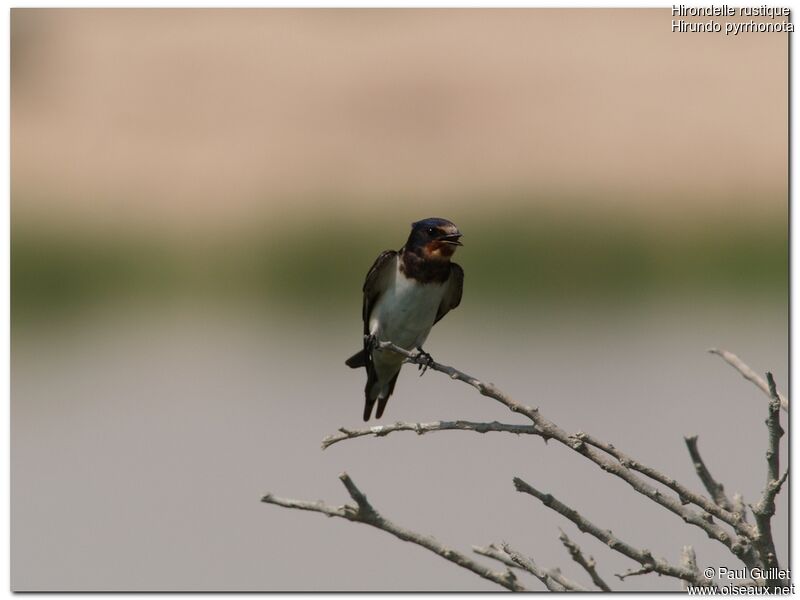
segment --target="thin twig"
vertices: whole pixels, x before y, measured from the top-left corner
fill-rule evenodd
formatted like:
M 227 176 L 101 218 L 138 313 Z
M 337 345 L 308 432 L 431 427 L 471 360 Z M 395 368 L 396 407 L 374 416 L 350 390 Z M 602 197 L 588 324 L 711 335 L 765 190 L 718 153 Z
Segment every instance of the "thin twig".
M 524 587 L 518 582 L 514 574 L 509 570 L 502 572 L 494 571 L 472 560 L 468 556 L 444 546 L 432 537 L 419 534 L 396 525 L 378 513 L 346 473 L 342 473 L 339 478 L 345 486 L 352 499 L 356 502 L 356 506 L 347 505 L 336 508 L 320 502 L 311 502 L 281 498 L 268 494 L 261 498 L 263 502 L 288 508 L 318 512 L 331 517 L 340 517 L 350 521 L 363 523 L 387 532 L 404 541 L 408 541 L 423 547 L 457 565 L 467 569 L 484 578 L 513 591 L 525 591 Z
M 662 559 L 655 559 L 648 550 L 639 549 L 619 539 L 608 530 L 604 530 L 595 525 L 575 510 L 564 504 L 553 496 L 539 491 L 521 479 L 514 477 L 514 483 L 517 490 L 531 495 L 538 499 L 547 507 L 555 511 L 574 523 L 583 532 L 588 533 L 608 546 L 613 550 L 626 556 L 637 562 L 643 567 L 652 568 L 653 572 L 687 581 L 693 585 L 704 586 L 709 585 L 709 581 L 701 575 L 681 566 L 675 566 Z
M 630 569 L 622 574 L 615 574 L 616 577 L 623 581 L 628 577 L 650 574 L 650 573 L 654 572 L 655 568 L 653 565 L 646 565 L 636 569 Z
M 729 533 L 726 529 L 685 506 L 679 500 L 664 494 L 637 476 L 617 461 L 609 459 L 605 453 L 599 452 L 583 441 L 569 434 L 552 422 L 540 415 L 538 408 L 523 405 L 515 401 L 491 383 L 485 383 L 455 368 L 432 361 L 414 352 L 409 351 L 390 342 L 378 342 L 378 349 L 394 352 L 405 357 L 407 362 L 414 364 L 426 364 L 430 369 L 444 373 L 477 389 L 481 394 L 496 400 L 513 412 L 522 414 L 529 418 L 541 434 L 553 439 L 587 458 L 604 470 L 624 480 L 636 491 L 677 515 L 685 522 L 699 527 L 711 538 L 723 544 L 749 567 L 758 566 L 750 560 L 751 546 L 748 539 Z M 671 479 L 664 475 L 659 475 L 664 479 Z
M 697 565 L 696 556 L 694 549 L 690 544 L 683 547 L 681 555 L 681 565 L 685 568 L 691 570 L 699 575 L 699 569 Z M 688 584 L 683 581 L 683 588 L 688 590 Z
M 493 543 L 486 547 L 476 546 L 471 547 L 474 553 L 491 558 L 504 564 L 505 566 L 513 568 L 522 569 L 519 564 L 516 563 L 500 548 Z
M 581 432 L 576 437 L 589 444 L 604 451 L 619 461 L 624 467 L 635 470 L 675 491 L 683 504 L 692 503 L 726 523 L 734 527 L 742 536 L 751 537 L 755 534 L 753 530 L 727 508 L 710 500 L 706 497 L 693 492 L 675 480 L 650 467 L 642 464 L 623 453 L 611 444 L 599 440 L 588 434 Z
M 492 558 L 501 562 L 505 565 L 514 568 L 530 571 L 528 567 L 533 566 L 542 577 L 546 577 L 560 585 L 565 590 L 552 590 L 555 591 L 577 591 L 584 592 L 591 591 L 580 584 L 571 580 L 564 576 L 558 568 L 550 569 L 546 571 L 538 568 L 531 559 L 527 559 L 528 568 L 523 566 L 518 562 L 515 562 L 507 552 L 493 543 L 486 547 L 473 546 L 473 551 L 484 556 Z M 518 561 L 521 555 L 517 554 Z M 503 547 L 509 547 L 505 543 Z
M 732 500 L 730 500 L 724 490 L 724 486 L 720 483 L 712 476 L 700 454 L 698 447 L 698 436 L 685 436 L 684 440 L 697 474 L 704 486 L 711 496 L 715 503 L 727 511 L 731 512 L 741 520 L 746 520 L 746 512 L 741 513 L 737 513 L 736 506 Z
M 430 432 L 452 430 L 473 431 L 478 433 L 497 432 L 504 432 L 516 434 L 538 435 L 544 437 L 533 425 L 504 424 L 496 421 L 490 422 L 475 422 L 459 420 L 457 421 L 439 421 L 423 423 L 397 422 L 393 424 L 375 426 L 362 429 L 352 429 L 340 428 L 338 433 L 330 435 L 322 440 L 322 448 L 325 449 L 338 442 L 364 436 L 370 436 L 381 437 L 397 431 L 413 431 L 420 435 Z
M 767 475 L 765 487 L 760 500 L 755 506 L 751 506 L 754 516 L 758 535 L 754 543 L 769 573 L 779 570 L 779 565 L 771 529 L 771 520 L 775 513 L 775 499 L 788 475 L 788 468 L 783 477 L 779 475 L 780 464 L 779 457 L 780 438 L 785 434 L 780 424 L 780 400 L 774 379 L 771 373 L 766 374 L 771 397 L 766 423 L 768 431 L 768 445 L 766 453 L 767 469 Z M 767 577 L 767 585 L 771 587 L 783 585 L 784 579 L 777 577 Z
M 738 493 L 734 493 L 732 501 L 733 503 L 733 512 L 742 515 L 742 519 L 747 522 L 747 506 L 742 495 L 742 494 Z
M 779 479 L 780 467 L 780 455 L 779 450 L 780 438 L 785 434 L 780 424 L 780 414 L 777 406 L 780 402 L 776 387 L 776 384 L 772 374 L 768 372 L 766 375 L 772 400 L 769 408 L 768 417 L 766 423 L 768 430 L 768 447 L 766 455 L 767 461 L 767 482 L 768 484 Z
M 735 369 L 746 379 L 756 385 L 769 399 L 771 395 L 768 383 L 763 379 L 736 355 L 728 351 L 715 348 L 708 349 L 708 351 L 719 356 L 726 362 Z M 789 409 L 788 399 L 781 393 L 776 391 L 776 394 L 780 401 L 781 408 L 788 413 Z
M 560 530 L 559 540 L 564 544 L 573 560 L 579 564 L 589 575 L 593 583 L 602 591 L 611 592 L 611 589 L 599 575 L 596 570 L 596 562 L 590 555 L 587 559 L 583 554 L 580 547 L 568 537 L 566 533 Z
M 584 586 L 564 576 L 560 569 L 556 567 L 548 570 L 547 573 L 551 578 L 564 587 L 566 591 L 573 592 L 587 592 L 591 591 Z
M 558 592 L 568 591 L 566 587 L 557 581 L 546 571 L 538 567 L 532 559 L 526 557 L 512 549 L 505 542 L 502 546 L 505 553 L 522 569 L 532 574 L 544 584 L 549 591 Z

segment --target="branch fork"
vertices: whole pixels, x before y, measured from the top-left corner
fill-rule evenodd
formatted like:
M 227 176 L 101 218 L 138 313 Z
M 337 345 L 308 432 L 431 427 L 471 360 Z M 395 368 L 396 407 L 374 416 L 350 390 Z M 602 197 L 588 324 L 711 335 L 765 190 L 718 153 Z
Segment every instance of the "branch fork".
M 779 392 L 770 372 L 763 381 L 736 356 L 723 350 L 711 349 L 769 396 L 767 465 L 767 480 L 760 499 L 751 508 L 756 524 L 747 523 L 747 507 L 740 493 L 728 498 L 722 484 L 713 477 L 699 453 L 696 435 L 683 438 L 696 471 L 709 497 L 694 492 L 673 478 L 627 455 L 613 445 L 584 432 L 570 434 L 541 415 L 538 408 L 518 403 L 493 384 L 484 382 L 455 368 L 435 362 L 427 354 L 410 352 L 389 342 L 375 342 L 377 349 L 398 353 L 409 363 L 425 367 L 472 386 L 480 393 L 497 401 L 513 413 L 524 415 L 532 422 L 527 425 L 493 422 L 439 421 L 424 423 L 399 422 L 362 429 L 340 429 L 322 441 L 323 450 L 341 441 L 362 437 L 382 437 L 397 431 L 412 431 L 420 435 L 431 432 L 448 431 L 497 432 L 537 436 L 546 441 L 553 439 L 592 462 L 602 470 L 623 480 L 635 491 L 705 532 L 708 537 L 722 544 L 749 568 L 760 567 L 779 572 L 777 555 L 771 530 L 771 520 L 775 513 L 775 500 L 788 476 L 788 470 L 779 475 L 779 441 L 784 432 L 780 424 L 780 410 L 788 411 L 788 399 Z M 290 508 L 311 511 L 367 524 L 418 545 L 509 590 L 525 591 L 511 568 L 532 574 L 550 591 L 589 591 L 567 577 L 557 568 L 546 570 L 505 543 L 501 546 L 473 547 L 473 552 L 503 563 L 505 571 L 493 571 L 457 551 L 447 548 L 432 538 L 401 528 L 380 515 L 348 475 L 344 473 L 339 477 L 355 504 L 335 508 L 322 503 L 279 498 L 267 493 L 264 502 Z M 536 497 L 542 504 L 573 522 L 580 531 L 591 535 L 611 549 L 638 563 L 640 567 L 615 576 L 622 581 L 629 577 L 654 573 L 678 579 L 685 586 L 715 587 L 713 582 L 700 572 L 692 546 L 684 546 L 680 564 L 673 564 L 614 536 L 610 530 L 602 529 L 549 493 L 542 492 L 516 476 L 512 481 L 517 491 Z M 603 591 L 612 591 L 596 571 L 594 558 L 585 558 L 580 548 L 562 530 L 560 539 L 572 558 L 586 571 L 595 586 Z M 765 582 L 772 587 L 785 585 L 786 581 L 772 579 Z M 652 482 L 662 485 L 669 491 L 657 489 Z

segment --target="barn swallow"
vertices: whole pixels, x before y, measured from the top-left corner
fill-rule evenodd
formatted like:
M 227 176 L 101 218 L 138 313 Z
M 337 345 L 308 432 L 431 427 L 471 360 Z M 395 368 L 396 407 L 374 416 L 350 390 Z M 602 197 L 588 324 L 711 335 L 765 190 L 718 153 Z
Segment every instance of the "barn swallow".
M 380 254 L 368 272 L 363 287 L 363 302 L 362 311 L 364 338 L 364 348 L 348 359 L 345 364 L 352 368 L 365 367 L 367 372 L 363 421 L 369 421 L 376 400 L 378 404 L 375 416 L 380 419 L 393 390 L 405 357 L 398 354 L 376 348 L 376 342 L 388 341 L 409 351 L 416 349 L 430 361 L 430 356 L 421 349 L 434 324 L 459 305 L 462 295 L 464 273 L 462 267 L 450 261 L 463 235 L 451 221 L 439 218 L 428 218 L 412 224 L 411 232 L 406 243 L 399 251 L 387 250 Z

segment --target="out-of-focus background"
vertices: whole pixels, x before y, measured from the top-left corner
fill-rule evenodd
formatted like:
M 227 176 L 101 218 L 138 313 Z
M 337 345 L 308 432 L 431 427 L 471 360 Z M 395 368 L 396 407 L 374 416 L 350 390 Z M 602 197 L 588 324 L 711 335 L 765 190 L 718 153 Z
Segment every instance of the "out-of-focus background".
M 514 474 L 559 497 L 623 539 L 677 562 L 683 544 L 695 544 L 700 565 L 735 567 L 723 549 L 567 451 L 535 439 L 454 433 L 353 440 L 321 452 L 318 442 L 339 427 L 360 425 L 364 374 L 342 363 L 360 344 L 360 288 L 366 271 L 380 250 L 402 246 L 412 221 L 432 215 L 452 219 L 466 235 L 456 258 L 467 272 L 463 304 L 436 327 L 426 347 L 436 359 L 491 381 L 571 431 L 587 430 L 699 489 L 681 435 L 699 433 L 701 449 L 715 476 L 753 502 L 764 486 L 765 397 L 705 349 L 716 345 L 737 352 L 758 371 L 771 370 L 785 390 L 788 376 L 788 37 L 784 34 L 671 34 L 671 10 L 12 10 L 12 586 L 16 590 L 492 590 L 494 585 L 376 530 L 260 504 L 264 492 L 342 504 L 348 499 L 336 476 L 346 469 L 386 516 L 462 550 L 504 540 L 549 567 L 560 566 L 579 582 L 584 577 L 557 541 L 559 525 L 598 560 L 600 572 L 622 590 L 677 590 L 677 582 L 647 575 L 619 582 L 611 575 L 633 567 L 532 499 L 513 492 Z M 456 419 L 520 421 L 484 397 L 433 372 L 420 379 L 407 367 L 382 422 Z M 774 531 L 784 560 L 788 547 L 786 494 L 779 502 Z

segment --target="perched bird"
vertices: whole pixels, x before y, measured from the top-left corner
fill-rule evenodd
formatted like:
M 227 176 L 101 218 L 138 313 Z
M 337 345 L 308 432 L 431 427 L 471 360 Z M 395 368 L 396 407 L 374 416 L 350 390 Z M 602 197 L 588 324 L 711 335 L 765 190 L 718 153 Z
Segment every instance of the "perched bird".
M 401 355 L 376 348 L 376 342 L 388 341 L 407 350 L 416 349 L 432 362 L 430 356 L 421 349 L 433 325 L 461 302 L 464 274 L 461 266 L 450 261 L 463 235 L 451 221 L 439 218 L 427 218 L 413 224 L 408 240 L 400 251 L 388 250 L 381 253 L 368 272 L 363 288 L 363 300 L 364 348 L 348 359 L 345 364 L 352 368 L 365 367 L 367 372 L 363 421 L 369 421 L 374 403 L 378 402 L 375 418 L 381 418 L 405 358 Z

